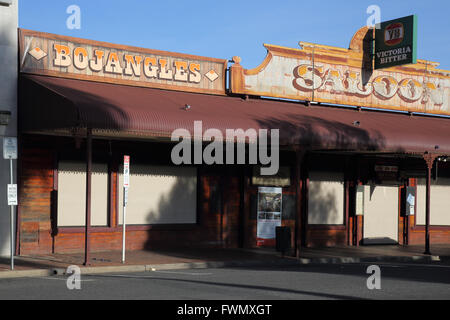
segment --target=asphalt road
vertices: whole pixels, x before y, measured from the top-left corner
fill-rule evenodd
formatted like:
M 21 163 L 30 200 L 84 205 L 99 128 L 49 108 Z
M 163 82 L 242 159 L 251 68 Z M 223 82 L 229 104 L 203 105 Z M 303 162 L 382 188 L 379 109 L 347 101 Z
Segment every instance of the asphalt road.
M 55 299 L 59 300 L 84 299 L 90 300 L 101 299 L 129 299 L 188 300 L 192 299 L 221 300 L 265 300 L 290 299 L 450 299 L 450 265 L 430 264 L 377 264 L 380 268 L 380 289 L 368 289 L 367 284 L 368 279 L 372 274 L 367 273 L 368 262 L 363 264 L 307 265 L 283 267 L 268 267 L 201 269 L 162 271 L 156 271 L 141 273 L 91 275 L 81 275 L 80 289 L 68 290 L 67 285 L 67 276 L 9 279 L 0 279 L 0 299 Z

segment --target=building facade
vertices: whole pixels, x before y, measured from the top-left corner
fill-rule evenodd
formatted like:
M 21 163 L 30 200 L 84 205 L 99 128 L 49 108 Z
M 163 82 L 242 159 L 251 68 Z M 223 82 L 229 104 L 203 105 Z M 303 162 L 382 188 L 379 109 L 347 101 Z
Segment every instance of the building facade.
M 18 1 L 14 0 L 11 4 L 0 5 L 0 76 L 2 85 L 0 87 L 0 133 L 3 142 L 3 137 L 17 137 L 17 106 L 18 60 L 18 39 L 17 35 L 18 21 Z M 4 160 L 2 155 L 2 164 L 0 167 L 0 192 L 3 196 L 0 199 L 0 256 L 8 256 L 10 253 L 10 208 L 7 201 L 7 186 L 10 182 L 10 169 L 8 160 Z M 14 159 L 13 163 L 14 177 L 16 172 L 16 162 Z
M 131 47 L 24 30 L 20 30 L 19 117 L 19 205 L 17 215 L 17 254 L 43 254 L 121 249 L 124 194 L 124 155 L 131 157 L 127 210 L 127 250 L 172 247 L 253 247 L 274 244 L 273 237 L 261 238 L 260 227 L 263 220 L 290 227 L 292 248 L 297 255 L 303 246 L 321 246 L 387 244 L 424 244 L 427 237 L 431 243 L 450 243 L 450 167 L 447 161 L 450 150 L 448 118 L 432 116 L 428 114 L 449 115 L 450 76 L 448 71 L 436 69 L 437 64 L 421 60 L 416 64 L 375 71 L 367 67 L 364 40 L 370 31 L 364 27 L 355 34 L 348 49 L 302 43 L 302 50 L 266 45 L 269 54 L 260 66 L 251 70 L 242 69 L 239 56 L 229 68 L 225 60 Z M 261 176 L 261 164 L 250 161 L 253 145 L 251 131 L 279 129 L 278 141 L 270 135 L 271 151 L 279 154 L 279 169 L 277 175 Z M 189 134 L 192 141 L 192 153 L 183 153 L 184 164 L 175 164 L 172 156 L 178 141 L 172 138 L 178 128 Z M 270 197 L 272 209 L 262 209 L 262 187 L 277 188 Z M 212 163 L 196 158 L 196 146 L 216 159 Z M 245 162 L 238 162 L 238 140 L 244 138 Z M 231 141 L 234 154 L 227 147 L 227 128 L 235 131 Z M 211 153 L 212 136 L 216 145 Z M 396 112 L 369 109 L 392 109 Z

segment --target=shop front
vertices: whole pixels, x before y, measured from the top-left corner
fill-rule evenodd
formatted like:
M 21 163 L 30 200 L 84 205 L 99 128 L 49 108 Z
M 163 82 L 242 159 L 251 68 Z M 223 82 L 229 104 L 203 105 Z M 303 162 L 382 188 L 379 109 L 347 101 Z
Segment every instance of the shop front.
M 353 38 L 349 49 L 304 44 L 301 50 L 267 45 L 268 55 L 262 65 L 252 70 L 243 69 L 237 56 L 227 78 L 228 61 L 182 54 L 123 46 L 24 30 L 20 31 L 19 127 L 20 163 L 19 169 L 18 254 L 41 254 L 121 249 L 124 195 L 124 155 L 130 156 L 129 189 L 127 199 L 127 250 L 191 247 L 240 247 L 275 246 L 275 226 L 288 226 L 291 231 L 291 245 L 297 255 L 303 246 L 329 246 L 371 244 L 422 244 L 431 232 L 431 243 L 450 243 L 450 230 L 446 202 L 450 195 L 449 170 L 446 160 L 450 150 L 448 118 L 413 113 L 449 114 L 449 73 L 430 66 L 429 62 L 371 72 L 362 67 L 365 57 L 362 44 L 367 29 L 362 28 Z M 173 139 L 175 131 L 189 133 L 192 149 L 179 148 L 180 139 Z M 252 132 L 268 133 L 269 150 L 262 148 L 258 138 L 256 150 Z M 263 175 L 261 168 L 277 167 L 277 174 Z M 182 161 L 174 161 L 173 154 L 182 149 Z M 374 107 L 396 109 L 392 112 L 369 109 Z M 431 203 L 425 200 L 431 187 Z M 427 203 L 432 206 L 427 216 Z

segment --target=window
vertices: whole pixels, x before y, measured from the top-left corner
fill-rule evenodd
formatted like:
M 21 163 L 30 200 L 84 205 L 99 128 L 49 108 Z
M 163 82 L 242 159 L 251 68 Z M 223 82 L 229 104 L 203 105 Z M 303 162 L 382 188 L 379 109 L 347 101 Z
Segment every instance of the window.
M 58 167 L 58 188 L 57 217 L 58 227 L 62 227 L 85 226 L 86 198 L 86 163 L 79 161 L 60 161 Z M 107 226 L 108 222 L 108 168 L 106 164 L 97 164 L 92 164 L 91 207 L 91 226 Z
M 137 225 L 148 224 L 191 224 L 196 223 L 197 191 L 197 169 L 192 167 L 152 166 L 135 164 L 130 166 L 130 185 L 128 194 L 127 215 L 127 224 L 133 224 Z M 119 170 L 119 224 L 123 224 L 123 166 Z
M 312 171 L 310 175 L 308 203 L 308 224 L 325 225 L 344 225 L 344 183 L 343 174 L 331 172 L 324 172 Z
M 430 225 L 450 226 L 450 178 L 438 177 L 438 181 L 431 180 L 430 209 Z M 426 179 L 417 179 L 417 198 L 416 221 L 416 225 L 425 225 L 425 218 L 426 192 Z

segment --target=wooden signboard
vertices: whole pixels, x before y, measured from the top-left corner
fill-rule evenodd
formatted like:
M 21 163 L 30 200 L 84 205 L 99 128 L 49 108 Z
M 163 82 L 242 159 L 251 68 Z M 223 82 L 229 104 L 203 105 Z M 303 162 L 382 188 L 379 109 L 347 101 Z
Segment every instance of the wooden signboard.
M 202 93 L 225 95 L 227 60 L 139 48 L 75 38 L 20 29 L 20 72 L 26 73 L 111 83 Z
M 254 69 L 246 70 L 240 64 L 240 57 L 233 57 L 234 64 L 230 69 L 230 88 L 233 93 L 240 94 L 263 96 L 364 107 L 368 107 L 426 113 L 450 115 L 450 71 L 441 70 L 437 69 L 438 63 L 418 59 L 416 64 L 410 64 L 378 70 L 373 70 L 371 54 L 371 42 L 373 38 L 373 31 L 364 26 L 356 33 L 351 41 L 349 49 L 300 42 L 301 49 L 296 49 L 264 44 L 268 52 L 267 56 L 261 65 Z

